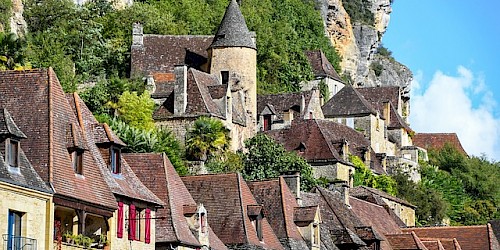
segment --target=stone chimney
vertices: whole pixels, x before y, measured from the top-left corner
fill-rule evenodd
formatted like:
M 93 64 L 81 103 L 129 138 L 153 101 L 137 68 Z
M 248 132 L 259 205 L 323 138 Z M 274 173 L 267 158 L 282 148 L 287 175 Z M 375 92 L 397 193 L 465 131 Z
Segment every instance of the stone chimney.
M 302 202 L 300 194 L 300 172 L 298 171 L 288 171 L 281 175 L 281 176 L 284 180 L 292 192 L 295 196 L 296 200 L 300 207 L 302 204 Z
M 187 105 L 187 66 L 185 65 L 176 65 L 174 69 L 175 78 L 174 95 L 174 115 L 181 115 L 185 113 Z
M 132 34 L 133 32 L 132 45 L 134 47 L 143 47 L 144 44 L 143 39 L 144 34 L 143 33 L 143 28 L 142 24 L 138 23 L 134 23 L 133 25 L 133 29 Z
M 342 199 L 346 205 L 350 207 L 349 200 L 349 185 L 347 181 L 333 181 L 329 183 L 328 189 L 332 191 L 340 193 Z

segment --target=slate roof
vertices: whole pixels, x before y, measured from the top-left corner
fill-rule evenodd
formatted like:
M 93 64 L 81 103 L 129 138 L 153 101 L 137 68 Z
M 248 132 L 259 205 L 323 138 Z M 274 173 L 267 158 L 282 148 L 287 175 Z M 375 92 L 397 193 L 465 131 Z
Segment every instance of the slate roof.
M 377 110 L 364 98 L 358 90 L 350 85 L 347 85 L 343 88 L 322 106 L 322 109 L 325 117 L 332 118 L 340 117 L 363 116 L 372 114 L 375 115 L 377 114 Z
M 0 108 L 0 136 L 5 138 L 6 137 L 15 136 L 13 137 L 20 138 L 27 138 L 25 134 L 19 129 L 13 120 L 10 114 L 7 110 L 6 108 L 2 108 L 1 110 Z
M 258 204 L 262 204 L 264 207 L 264 214 L 279 240 L 282 241 L 289 238 L 301 241 L 302 246 L 307 248 L 307 244 L 303 240 L 302 236 L 297 228 L 296 221 L 304 221 L 311 218 L 311 209 L 312 211 L 312 218 L 314 221 L 314 216 L 316 212 L 317 206 L 309 207 L 314 209 L 300 207 L 297 203 L 295 197 L 282 177 L 278 179 L 263 181 L 259 181 L 249 182 L 248 185 Z
M 157 35 L 145 34 L 143 37 L 143 46 L 139 47 L 132 46 L 131 51 L 131 61 L 132 73 L 141 73 L 145 75 L 153 75 L 154 79 L 159 83 L 170 82 L 174 80 L 173 75 L 175 65 L 186 65 L 201 70 L 201 66 L 207 63 L 208 59 L 207 49 L 215 36 L 187 35 Z
M 27 158 L 22 148 L 23 140 L 21 140 L 19 144 L 20 146 L 18 150 L 19 156 L 17 171 L 9 166 L 9 164 L 5 162 L 5 155 L 2 153 L 5 152 L 5 141 L 6 137 L 13 135 L 18 138 L 27 138 L 24 134 L 17 126 L 7 110 L 8 109 L 2 108 L 0 112 L 0 181 L 31 189 L 51 194 L 52 190 L 50 189 L 36 172 Z
M 79 124 L 78 119 L 74 114 L 65 96 L 57 77 L 52 69 L 37 69 L 21 71 L 0 71 L 0 107 L 7 108 L 17 126 L 28 137 L 21 144 L 27 159 L 31 162 L 34 169 L 45 183 L 51 183 L 55 190 L 54 201 L 57 205 L 64 199 L 66 205 L 76 206 L 83 203 L 89 209 L 93 208 L 94 213 L 109 215 L 117 207 L 115 198 L 104 180 L 94 159 L 90 154 L 84 153 L 83 160 L 83 178 L 76 175 L 73 169 L 67 146 L 66 134 L 71 124 Z M 76 126 L 76 130 L 81 130 L 81 126 Z
M 344 125 L 332 121 L 316 119 L 294 119 L 290 127 L 277 130 L 265 131 L 266 134 L 284 146 L 287 151 L 297 150 L 301 144 L 305 146 L 304 152 L 296 152 L 301 156 L 305 158 L 308 162 L 339 162 L 345 164 L 351 165 L 351 163 L 345 161 L 340 154 L 342 147 L 340 142 L 343 140 L 348 140 L 350 154 L 363 158 L 362 151 L 367 149 L 371 151 L 371 164 L 370 168 L 377 173 L 384 173 L 383 167 L 370 146 L 370 142 L 360 133 Z
M 443 148 L 446 143 L 448 143 L 456 149 L 462 154 L 467 155 L 466 151 L 464 150 L 458 137 L 456 133 L 416 133 L 412 140 L 414 145 L 428 150 L 431 149 L 439 149 Z
M 431 227 L 411 228 L 401 229 L 405 232 L 409 232 L 413 231 L 418 236 L 421 238 L 447 238 L 451 239 L 455 238 L 459 244 L 462 249 L 473 250 L 485 250 L 500 249 L 499 243 L 493 235 L 490 223 L 486 225 L 468 226 L 453 226 Z
M 376 195 L 387 199 L 401 204 L 412 208 L 416 208 L 416 206 L 403 199 L 393 196 L 383 191 L 373 188 L 365 186 L 357 186 L 355 187 L 350 189 L 350 195 L 357 198 L 364 200 L 372 201 L 368 200 L 370 195 Z M 377 204 L 380 205 L 382 204 Z
M 343 81 L 338 74 L 333 66 L 329 61 L 324 54 L 322 50 L 314 50 L 310 51 L 305 51 L 304 53 L 310 64 L 316 77 L 323 77 L 327 76 L 333 79 L 338 81 L 343 82 Z
M 428 249 L 415 233 L 411 232 L 409 233 L 391 234 L 387 234 L 385 235 L 394 250 L 401 250 L 429 250 Z
M 277 115 L 278 119 L 283 119 L 285 112 L 291 109 L 296 113 L 302 115 L 301 113 L 302 100 L 304 100 L 305 107 L 302 107 L 303 109 L 308 106 L 313 94 L 313 90 L 309 90 L 311 91 L 306 91 L 294 93 L 270 94 L 268 95 L 257 95 L 257 114 L 261 114 L 267 106 L 273 107 L 274 115 Z
M 121 157 L 121 174 L 112 174 L 104 157 L 101 150 L 108 151 L 108 146 L 100 148 L 99 144 L 106 143 L 119 143 L 125 145 L 112 131 L 107 124 L 99 124 L 89 109 L 76 93 L 67 95 L 68 102 L 71 106 L 79 119 L 79 123 L 83 128 L 85 138 L 88 143 L 89 152 L 93 156 L 95 163 L 99 169 L 101 174 L 110 190 L 116 195 L 123 196 L 132 199 L 143 201 L 151 204 L 154 206 L 162 206 L 163 202 L 147 188 L 144 185 L 137 177 L 123 157 Z
M 248 206 L 259 205 L 253 196 L 248 186 L 240 174 L 231 173 L 233 174 L 204 175 L 180 177 L 196 202 L 204 204 L 209 214 L 208 219 L 210 225 L 217 236 L 228 246 L 236 245 L 243 246 L 262 247 L 268 249 L 283 249 L 279 241 L 265 217 L 262 220 L 263 241 L 259 241 L 256 231 L 247 213 Z
M 184 245 L 195 246 L 201 246 L 198 241 L 197 236 L 192 233 L 185 218 L 184 213 L 186 207 L 193 208 L 196 213 L 197 205 L 169 160 L 164 154 L 148 153 L 135 153 L 123 155 L 134 171 L 142 182 L 165 203 L 164 207 L 157 210 L 156 217 L 163 217 L 166 219 L 156 220 L 156 243 L 169 243 L 173 242 Z M 211 229 L 209 224 L 209 240 L 211 249 L 228 249 Z M 206 216 L 212 216 L 209 212 Z
M 238 4 L 235 0 L 231 0 L 227 8 L 223 18 L 219 26 L 213 41 L 209 48 L 228 47 L 246 47 L 256 49 L 256 46 L 252 39 L 252 35 L 248 29 L 244 18 L 241 12 Z
M 304 206 L 319 205 L 322 219 L 321 230 L 321 241 L 332 241 L 340 247 L 341 245 L 348 246 L 356 245 L 356 249 L 361 249 L 359 248 L 367 245 L 363 240 L 369 241 L 382 239 L 379 233 L 367 224 L 362 222 L 350 208 L 346 205 L 338 192 L 331 191 L 317 186 L 311 193 L 301 193 Z

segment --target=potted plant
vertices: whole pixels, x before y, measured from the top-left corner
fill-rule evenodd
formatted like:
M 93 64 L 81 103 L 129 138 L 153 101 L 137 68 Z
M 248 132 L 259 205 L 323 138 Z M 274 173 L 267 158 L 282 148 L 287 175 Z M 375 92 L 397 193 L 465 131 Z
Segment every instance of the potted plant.
M 83 236 L 82 239 L 82 244 L 86 250 L 87 249 L 90 248 L 90 247 L 94 241 L 92 238 L 85 236 L 81 235 Z
M 66 243 L 71 244 L 73 243 L 73 234 L 68 231 L 66 231 L 63 235 L 63 236 L 65 239 Z
M 98 246 L 96 246 L 100 249 L 104 249 L 107 246 L 109 242 L 108 243 L 107 236 L 105 234 L 101 234 L 99 237 L 99 239 Z
M 74 243 L 79 246 L 81 246 L 83 243 L 83 237 L 85 237 L 81 234 L 74 236 Z

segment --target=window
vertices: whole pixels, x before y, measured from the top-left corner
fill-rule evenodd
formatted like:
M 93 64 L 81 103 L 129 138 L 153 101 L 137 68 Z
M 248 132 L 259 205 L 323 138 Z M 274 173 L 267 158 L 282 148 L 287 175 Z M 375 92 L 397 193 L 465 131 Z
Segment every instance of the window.
M 134 238 L 136 241 L 140 241 L 141 239 L 141 210 L 136 208 L 136 212 L 135 210 L 136 215 L 135 217 L 136 221 L 136 225 L 134 234 Z
M 206 218 L 205 213 L 200 213 L 200 222 L 201 232 L 204 233 L 205 233 L 206 223 Z
M 6 154 L 7 159 L 6 160 L 10 167 L 18 167 L 19 147 L 19 141 L 13 139 L 9 139 L 7 140 L 6 151 L 7 151 Z
M 83 173 L 83 151 L 81 150 L 75 150 L 70 153 L 71 155 L 73 170 L 74 170 L 76 174 L 82 175 Z
M 119 148 L 115 147 L 110 147 L 110 169 L 113 174 L 120 174 L 121 172 L 121 151 Z
M 320 237 L 319 226 L 317 223 L 314 223 L 313 226 L 313 245 L 318 245 L 320 244 L 319 235 Z
M 272 125 L 271 119 L 271 115 L 264 115 L 263 118 L 263 130 L 266 131 L 271 130 L 271 123 Z
M 256 230 L 258 239 L 260 240 L 258 241 L 263 241 L 262 224 L 262 218 L 259 217 L 261 216 L 258 216 L 255 221 Z
M 10 250 L 14 250 L 23 249 L 23 239 L 21 236 L 21 230 L 22 226 L 21 225 L 22 221 L 23 213 L 15 211 L 9 210 L 8 218 L 7 241 L 7 249 Z
M 229 71 L 221 71 L 221 76 L 222 84 L 228 84 L 229 80 Z

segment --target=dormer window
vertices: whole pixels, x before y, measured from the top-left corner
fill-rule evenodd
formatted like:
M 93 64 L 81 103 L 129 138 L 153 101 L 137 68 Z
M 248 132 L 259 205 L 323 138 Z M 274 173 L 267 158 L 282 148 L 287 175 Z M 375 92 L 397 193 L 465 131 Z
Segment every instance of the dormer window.
M 110 171 L 114 174 L 121 174 L 121 149 L 117 147 L 111 146 L 110 149 Z
M 259 240 L 259 241 L 263 241 L 262 223 L 262 219 L 264 218 L 262 210 L 262 205 L 248 205 L 247 208 L 247 213 L 253 226 L 255 227 L 256 233 Z
M 222 84 L 228 84 L 229 82 L 229 71 L 221 71 L 221 80 Z
M 11 138 L 10 138 L 6 140 L 6 160 L 7 164 L 11 167 L 19 167 L 19 141 Z
M 83 175 L 83 152 L 85 151 L 77 149 L 79 150 L 74 150 L 71 152 L 70 152 L 72 163 L 73 170 L 74 170 L 76 174 Z
M 312 244 L 316 246 L 320 245 L 320 232 L 318 223 L 313 223 L 313 240 Z
M 263 118 L 263 129 L 264 131 L 268 131 L 271 130 L 272 121 L 271 116 L 272 115 L 264 115 Z

